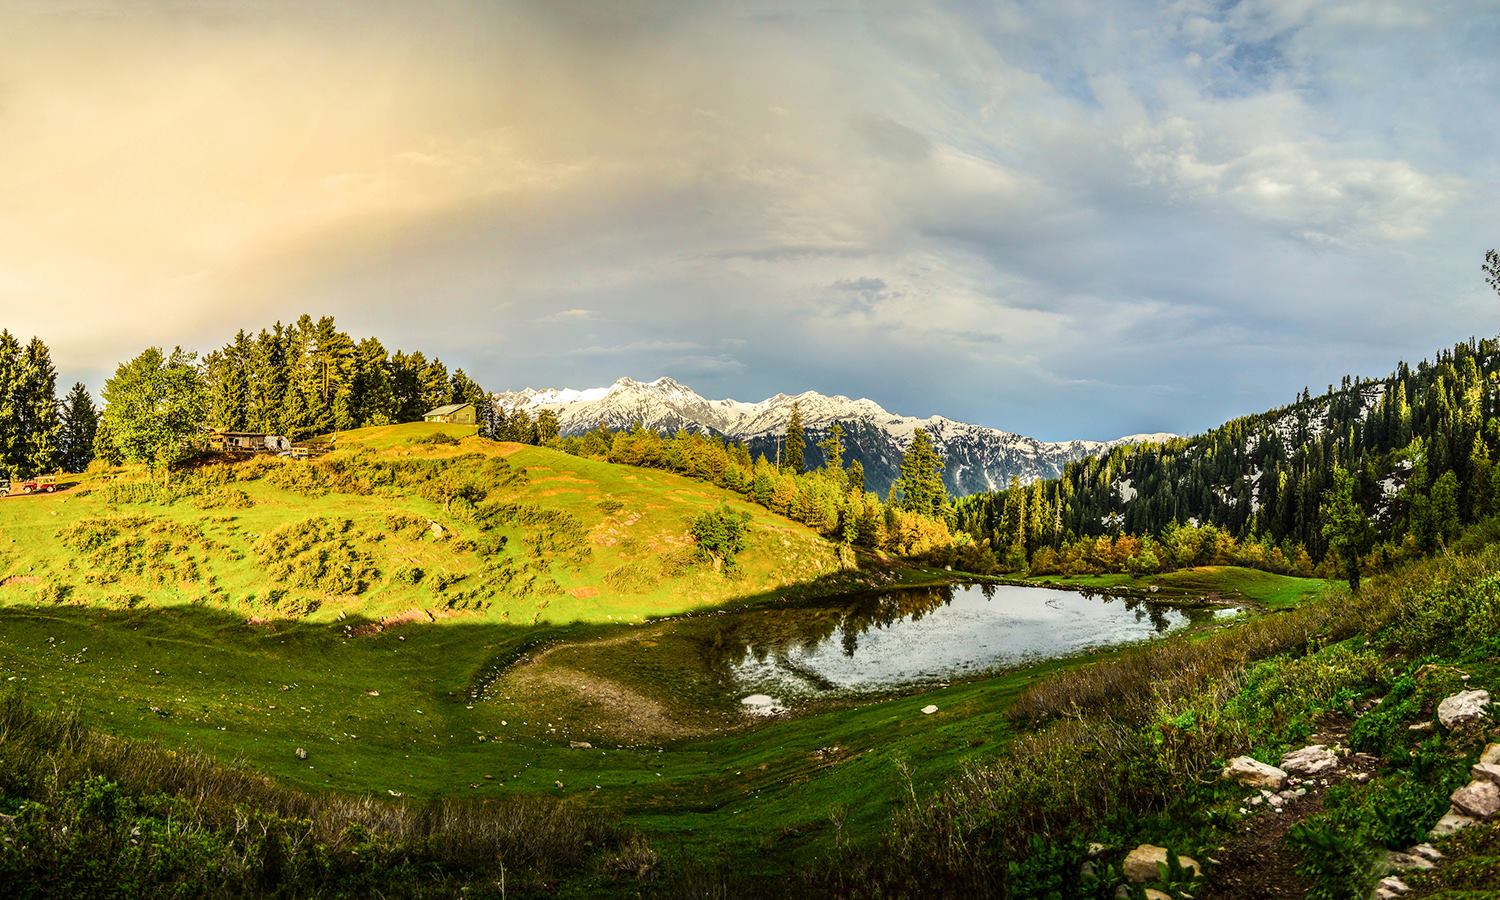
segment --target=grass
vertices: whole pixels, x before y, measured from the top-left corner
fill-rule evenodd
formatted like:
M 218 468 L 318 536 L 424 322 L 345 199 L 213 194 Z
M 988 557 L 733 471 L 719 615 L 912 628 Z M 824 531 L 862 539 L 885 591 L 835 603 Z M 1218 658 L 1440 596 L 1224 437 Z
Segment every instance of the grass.
M 1328 585 L 1324 580 L 1283 575 L 1235 566 L 1205 566 L 1152 575 L 1113 574 L 1069 576 L 1040 576 L 1026 582 L 1079 589 L 1149 593 L 1163 599 L 1193 599 L 1213 597 L 1232 602 L 1246 601 L 1273 608 L 1293 607 L 1318 597 Z

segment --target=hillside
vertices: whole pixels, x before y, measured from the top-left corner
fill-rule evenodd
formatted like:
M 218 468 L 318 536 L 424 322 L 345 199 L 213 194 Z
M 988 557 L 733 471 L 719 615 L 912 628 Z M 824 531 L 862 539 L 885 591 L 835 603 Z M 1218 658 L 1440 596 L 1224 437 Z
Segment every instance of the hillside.
M 192 605 L 258 621 L 292 618 L 318 622 L 442 617 L 515 623 L 631 620 L 678 611 L 817 579 L 838 568 L 832 547 L 808 529 L 707 484 L 665 473 L 584 460 L 544 448 L 486 441 L 462 426 L 416 424 L 368 428 L 338 435 L 336 451 L 311 461 L 259 457 L 235 463 L 199 465 L 162 484 L 130 471 L 80 476 L 62 493 L 0 500 L 6 539 L 0 547 L 0 604 L 64 604 L 121 608 Z M 698 559 L 686 530 L 693 517 L 724 503 L 750 517 L 749 539 L 731 578 Z
M 926 429 L 945 462 L 944 479 L 951 493 L 961 495 L 1004 487 L 1012 477 L 1027 481 L 1058 476 L 1066 462 L 1126 444 L 1169 439 L 1173 434 L 1133 435 L 1110 441 L 1051 442 L 936 416 L 921 418 L 890 413 L 872 400 L 824 395 L 810 390 L 796 395 L 779 394 L 754 404 L 730 399 L 710 400 L 669 377 L 646 383 L 623 377 L 607 387 L 584 389 L 529 389 L 493 394 L 493 401 L 504 409 L 524 409 L 532 416 L 544 409 L 556 413 L 564 435 L 582 434 L 602 424 L 612 430 L 625 430 L 637 424 L 669 434 L 684 430 L 711 434 L 746 443 L 752 454 L 775 460 L 795 403 L 800 410 L 808 438 L 807 465 L 822 465 L 823 455 L 816 445 L 836 422 L 844 429 L 848 461 L 858 460 L 865 469 L 867 485 L 882 496 L 899 474 L 900 459 L 916 428 Z

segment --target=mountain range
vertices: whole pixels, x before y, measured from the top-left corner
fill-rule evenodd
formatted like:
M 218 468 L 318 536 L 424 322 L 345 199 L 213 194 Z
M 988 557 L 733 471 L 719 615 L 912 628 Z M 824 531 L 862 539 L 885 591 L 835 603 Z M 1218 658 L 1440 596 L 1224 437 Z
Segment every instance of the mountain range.
M 867 487 L 883 494 L 898 477 L 901 457 L 917 428 L 926 429 L 945 462 L 945 480 L 951 493 L 960 495 L 1003 488 L 1013 476 L 1023 481 L 1058 476 L 1067 462 L 1130 443 L 1158 442 L 1176 436 L 1168 434 L 1138 434 L 1107 441 L 1080 440 L 1049 442 L 993 428 L 960 422 L 937 415 L 921 418 L 892 413 L 873 401 L 807 391 L 793 396 L 782 393 L 753 404 L 731 399 L 711 400 L 673 379 L 666 377 L 647 382 L 622 377 L 609 386 L 585 389 L 528 389 L 494 394 L 493 401 L 505 410 L 523 409 L 533 416 L 547 408 L 557 415 L 563 435 L 579 435 L 602 424 L 612 430 L 625 430 L 637 424 L 666 433 L 686 431 L 710 434 L 745 443 L 752 452 L 776 460 L 794 405 L 800 409 L 807 438 L 805 462 L 809 468 L 823 464 L 823 455 L 816 445 L 837 422 L 844 430 L 848 461 L 859 460 L 865 471 Z

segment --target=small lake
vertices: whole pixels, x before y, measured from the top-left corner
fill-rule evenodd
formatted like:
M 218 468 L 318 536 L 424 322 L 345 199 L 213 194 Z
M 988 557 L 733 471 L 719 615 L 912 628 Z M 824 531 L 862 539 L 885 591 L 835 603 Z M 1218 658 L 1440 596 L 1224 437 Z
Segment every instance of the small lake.
M 1182 608 L 1154 602 L 1037 587 L 986 584 L 888 592 L 841 599 L 836 605 L 754 611 L 727 617 L 707 642 L 717 665 L 727 667 L 732 682 L 751 699 L 745 704 L 749 712 L 770 712 L 788 702 L 822 695 L 867 693 L 948 680 L 1153 638 L 1196 623 L 1234 615 L 1238 609 Z

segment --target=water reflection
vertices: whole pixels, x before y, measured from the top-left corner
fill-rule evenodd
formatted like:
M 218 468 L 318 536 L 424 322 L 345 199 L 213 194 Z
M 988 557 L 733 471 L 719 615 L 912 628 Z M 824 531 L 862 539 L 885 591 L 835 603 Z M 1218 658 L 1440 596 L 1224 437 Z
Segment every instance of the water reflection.
M 973 586 L 925 588 L 856 595 L 822 606 L 756 611 L 715 618 L 699 636 L 709 664 L 742 687 L 782 697 L 814 695 L 829 691 L 862 692 L 935 681 L 1153 637 L 1215 614 L 1210 610 L 1186 610 L 1141 600 L 1031 587 L 986 584 Z

